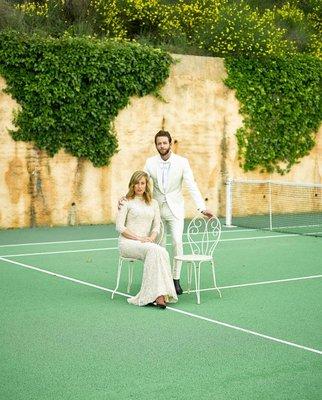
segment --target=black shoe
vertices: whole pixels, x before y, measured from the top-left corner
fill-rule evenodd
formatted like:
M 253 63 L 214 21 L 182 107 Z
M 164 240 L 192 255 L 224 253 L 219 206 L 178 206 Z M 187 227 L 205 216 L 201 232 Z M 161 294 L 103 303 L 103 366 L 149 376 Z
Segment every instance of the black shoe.
M 179 279 L 173 279 L 174 284 L 177 295 L 181 295 L 183 292 L 182 288 L 181 288 Z
M 162 309 L 166 309 L 166 304 L 164 304 L 156 303 L 156 307 Z
M 155 302 L 151 302 L 149 303 L 148 303 L 144 306 L 151 307 L 156 307 L 156 303 Z

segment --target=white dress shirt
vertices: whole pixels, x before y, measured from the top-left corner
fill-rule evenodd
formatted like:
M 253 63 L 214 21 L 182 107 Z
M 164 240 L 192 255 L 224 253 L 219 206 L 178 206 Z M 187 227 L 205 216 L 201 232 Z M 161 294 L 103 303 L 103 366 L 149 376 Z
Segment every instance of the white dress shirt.
M 160 163 L 162 171 L 162 184 L 164 192 L 166 191 L 168 185 L 168 181 L 169 169 L 171 164 L 169 160 L 164 161 L 161 158 Z

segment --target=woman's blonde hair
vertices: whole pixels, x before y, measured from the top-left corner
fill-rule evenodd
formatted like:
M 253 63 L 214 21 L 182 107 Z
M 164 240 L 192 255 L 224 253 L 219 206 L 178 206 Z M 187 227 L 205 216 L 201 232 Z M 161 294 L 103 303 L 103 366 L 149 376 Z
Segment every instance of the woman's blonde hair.
M 152 194 L 150 184 L 149 177 L 147 173 L 143 171 L 135 171 L 132 175 L 128 186 L 129 188 L 127 195 L 126 193 L 126 198 L 129 199 L 133 199 L 135 196 L 134 186 L 138 183 L 141 178 L 145 178 L 146 182 L 146 188 L 144 193 L 143 194 L 143 198 L 147 204 L 150 204 L 152 200 Z

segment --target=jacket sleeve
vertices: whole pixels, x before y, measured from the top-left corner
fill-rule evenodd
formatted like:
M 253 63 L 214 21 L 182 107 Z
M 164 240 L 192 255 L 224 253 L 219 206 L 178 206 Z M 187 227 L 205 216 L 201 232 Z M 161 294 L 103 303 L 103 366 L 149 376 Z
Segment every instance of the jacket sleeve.
M 116 218 L 116 229 L 120 234 L 124 232 L 126 229 L 125 222 L 126 224 L 126 219 L 128 211 L 128 201 L 124 201 L 123 204 L 119 210 L 118 210 Z
M 183 169 L 183 178 L 184 182 L 190 193 L 190 194 L 194 201 L 198 210 L 201 211 L 205 210 L 206 208 L 204 201 L 196 183 L 188 160 L 187 159 L 183 159 L 184 164 Z

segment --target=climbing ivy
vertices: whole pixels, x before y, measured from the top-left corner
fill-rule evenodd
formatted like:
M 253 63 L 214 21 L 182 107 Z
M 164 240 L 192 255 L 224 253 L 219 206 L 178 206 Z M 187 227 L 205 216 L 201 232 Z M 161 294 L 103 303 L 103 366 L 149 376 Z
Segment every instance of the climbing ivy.
M 117 139 L 113 130 L 113 120 L 121 109 L 127 105 L 132 95 L 143 96 L 149 93 L 156 93 L 169 74 L 169 68 L 173 61 L 169 55 L 160 50 L 132 43 L 87 38 L 63 37 L 58 39 L 23 36 L 13 32 L 0 32 L 0 75 L 5 77 L 7 84 L 6 92 L 10 93 L 21 106 L 14 119 L 16 127 L 11 133 L 15 140 L 32 141 L 40 148 L 45 150 L 52 156 L 63 148 L 74 156 L 87 158 L 96 166 L 108 165 L 110 159 L 117 150 Z M 237 131 L 240 159 L 245 172 L 259 167 L 263 171 L 285 173 L 313 148 L 315 141 L 315 135 L 321 120 L 321 60 L 311 56 L 297 55 L 287 58 L 265 57 L 259 58 L 227 57 L 225 62 L 228 73 L 226 84 L 236 90 L 236 95 L 241 104 L 240 111 L 244 118 L 244 126 Z
M 322 61 L 311 56 L 297 55 L 292 57 L 278 58 L 235 58 L 229 57 L 224 61 L 229 75 L 225 82 L 228 87 L 236 90 L 236 95 L 241 104 L 240 112 L 243 116 L 243 126 L 237 132 L 240 160 L 245 172 L 259 167 L 263 171 L 271 172 L 276 171 L 281 174 L 289 171 L 292 165 L 299 162 L 300 158 L 308 154 L 315 144 L 315 134 L 319 127 L 322 117 L 321 84 Z
M 172 59 L 168 54 L 157 49 L 132 43 L 86 38 L 64 37 L 57 39 L 34 36 L 28 37 L 12 32 L 0 32 L 0 73 L 6 80 L 7 85 L 6 92 L 11 94 L 21 106 L 14 119 L 16 129 L 10 132 L 14 140 L 33 141 L 39 149 L 45 149 L 51 157 L 63 148 L 74 156 L 87 158 L 96 166 L 108 165 L 111 158 L 117 150 L 118 144 L 113 128 L 113 120 L 117 115 L 129 102 L 130 96 L 144 96 L 150 93 L 156 94 L 168 76 Z

